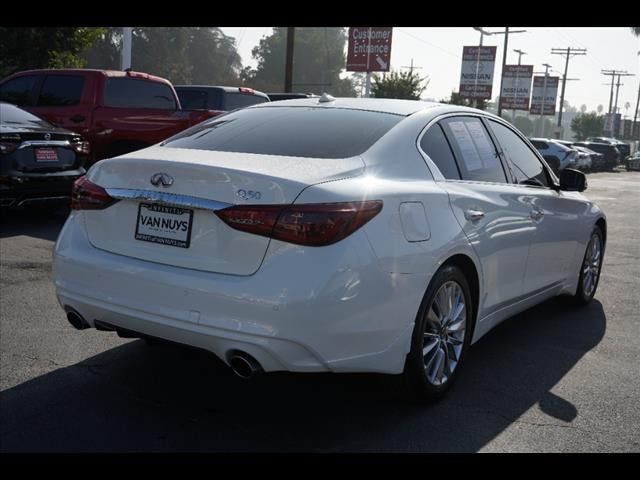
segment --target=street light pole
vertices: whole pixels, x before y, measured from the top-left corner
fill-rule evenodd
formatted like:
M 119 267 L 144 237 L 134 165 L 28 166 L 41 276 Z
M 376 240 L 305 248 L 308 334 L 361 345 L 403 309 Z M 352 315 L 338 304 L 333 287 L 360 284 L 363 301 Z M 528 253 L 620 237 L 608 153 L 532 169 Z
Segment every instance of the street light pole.
M 509 27 L 505 27 L 505 31 L 495 32 L 491 32 L 483 30 L 482 27 L 472 27 L 476 30 L 480 32 L 480 47 L 482 47 L 482 43 L 483 35 L 495 35 L 504 34 L 505 36 L 504 48 L 501 75 L 500 90 L 499 94 L 498 109 L 498 116 L 502 115 L 501 114 L 501 106 L 500 99 L 502 91 L 502 81 L 503 73 L 506 62 L 506 54 L 508 42 L 508 37 L 509 33 L 523 33 L 527 30 L 516 30 L 510 31 Z M 474 93 L 477 91 L 477 81 L 478 67 L 476 70 L 476 87 Z M 476 99 L 476 106 L 478 106 L 479 99 Z M 478 53 L 478 59 L 477 68 L 479 64 L 479 51 Z

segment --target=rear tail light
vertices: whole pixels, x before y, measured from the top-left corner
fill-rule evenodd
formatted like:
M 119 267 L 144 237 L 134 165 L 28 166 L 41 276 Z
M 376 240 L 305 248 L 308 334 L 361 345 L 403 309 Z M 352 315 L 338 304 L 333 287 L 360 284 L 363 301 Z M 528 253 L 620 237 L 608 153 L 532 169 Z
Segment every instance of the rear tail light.
M 85 141 L 82 141 L 78 142 L 72 143 L 74 151 L 78 153 L 85 154 L 89 154 L 90 152 L 90 146 L 89 142 Z
M 382 210 L 383 202 L 379 200 L 372 201 L 289 205 L 247 205 L 233 206 L 215 212 L 226 224 L 235 229 L 295 244 L 310 246 L 321 246 L 333 244 L 345 238 L 372 219 Z
M 101 210 L 106 208 L 119 201 L 107 194 L 106 190 L 88 180 L 85 175 L 75 181 L 73 187 L 72 192 L 71 209 L 76 210 Z
M 11 153 L 16 150 L 18 143 L 0 141 L 0 154 L 7 154 Z

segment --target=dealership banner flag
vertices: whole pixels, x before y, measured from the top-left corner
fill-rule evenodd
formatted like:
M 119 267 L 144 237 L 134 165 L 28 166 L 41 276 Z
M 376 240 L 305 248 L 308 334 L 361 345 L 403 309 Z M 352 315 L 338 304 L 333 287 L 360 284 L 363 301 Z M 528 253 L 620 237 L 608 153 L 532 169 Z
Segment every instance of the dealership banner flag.
M 493 76 L 497 47 L 493 46 L 463 46 L 463 55 L 459 93 L 462 98 L 473 99 L 491 99 L 493 80 Z

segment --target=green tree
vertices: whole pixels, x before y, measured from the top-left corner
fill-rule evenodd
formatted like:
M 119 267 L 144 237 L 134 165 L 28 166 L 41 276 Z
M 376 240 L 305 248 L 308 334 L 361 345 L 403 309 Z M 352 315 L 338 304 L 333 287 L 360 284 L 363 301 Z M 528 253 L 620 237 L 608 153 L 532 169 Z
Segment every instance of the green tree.
M 603 133 L 604 121 L 604 117 L 598 115 L 594 112 L 577 115 L 571 122 L 571 128 L 574 133 L 577 140 L 583 140 L 591 136 L 601 136 Z
M 399 72 L 393 71 L 381 77 L 377 75 L 373 75 L 373 83 L 371 89 L 371 96 L 378 98 L 393 98 L 400 99 L 419 100 L 421 95 L 427 87 L 429 81 L 426 77 L 422 78 L 415 72 Z M 421 84 L 426 80 L 425 85 Z
M 345 56 L 346 34 L 344 28 L 334 27 L 308 28 L 295 28 L 293 64 L 293 90 L 298 91 L 318 93 L 326 92 L 336 96 L 356 96 L 352 77 L 341 78 L 340 74 L 345 66 Z M 246 85 L 267 92 L 280 92 L 284 90 L 285 65 L 287 28 L 275 27 L 270 35 L 263 37 L 252 51 L 252 57 L 258 61 L 257 68 L 244 71 L 243 80 Z
M 462 97 L 460 93 L 453 91 L 449 99 L 441 99 L 439 103 L 444 103 L 448 104 L 464 106 L 475 108 L 482 110 L 486 110 L 488 105 L 488 101 L 484 99 L 479 101 L 479 105 L 476 107 L 476 100 L 472 100 L 468 99 Z
M 86 64 L 81 54 L 98 38 L 104 33 L 104 29 L 100 28 L 70 27 L 0 27 L 0 79 L 21 70 L 44 68 L 56 68 L 82 67 Z
M 132 33 L 132 69 L 165 77 L 175 84 L 237 84 L 240 80 L 242 64 L 236 49 L 235 38 L 224 35 L 218 27 L 136 27 Z M 89 67 L 107 69 L 120 69 L 120 47 L 122 40 L 122 28 L 109 28 L 85 55 Z

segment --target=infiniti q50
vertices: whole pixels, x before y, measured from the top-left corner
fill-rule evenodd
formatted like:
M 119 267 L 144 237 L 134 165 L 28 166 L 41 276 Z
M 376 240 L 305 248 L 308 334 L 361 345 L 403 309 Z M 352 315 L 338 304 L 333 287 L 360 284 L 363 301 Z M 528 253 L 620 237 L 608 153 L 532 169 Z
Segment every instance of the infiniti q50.
M 583 173 L 565 168 L 558 179 L 529 141 L 506 121 L 485 112 L 464 107 L 406 100 L 337 98 L 323 97 L 260 104 L 210 119 L 149 148 L 99 162 L 73 186 L 72 211 L 54 247 L 54 279 L 58 300 L 75 328 L 96 328 L 144 338 L 161 338 L 210 350 L 245 379 L 263 371 L 400 373 L 411 395 L 420 399 L 438 398 L 453 382 L 467 356 L 468 347 L 508 317 L 552 297 L 564 294 L 583 304 L 591 300 L 597 288 L 607 233 L 605 214 L 581 193 L 587 187 Z

